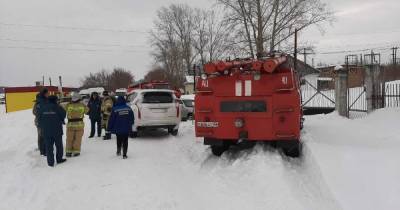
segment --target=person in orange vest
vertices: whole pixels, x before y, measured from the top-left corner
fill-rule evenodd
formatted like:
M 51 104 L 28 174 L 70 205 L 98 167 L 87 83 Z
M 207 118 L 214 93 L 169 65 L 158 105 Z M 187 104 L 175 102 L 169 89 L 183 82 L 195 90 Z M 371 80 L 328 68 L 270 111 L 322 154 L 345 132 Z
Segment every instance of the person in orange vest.
M 66 157 L 70 157 L 74 156 L 75 157 L 80 155 L 81 151 L 81 145 L 82 139 L 84 132 L 84 116 L 89 110 L 85 104 L 81 103 L 81 97 L 77 92 L 72 95 L 72 102 L 65 106 L 68 122 L 66 126 L 67 128 L 66 151 Z

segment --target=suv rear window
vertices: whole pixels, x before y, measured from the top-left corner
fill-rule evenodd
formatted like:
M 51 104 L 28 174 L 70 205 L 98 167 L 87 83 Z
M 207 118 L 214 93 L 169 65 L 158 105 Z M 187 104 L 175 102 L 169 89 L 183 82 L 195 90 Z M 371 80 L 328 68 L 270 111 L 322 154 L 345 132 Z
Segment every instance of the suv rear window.
M 195 100 L 182 100 L 186 107 L 193 107 L 194 101 Z
M 220 105 L 220 111 L 223 112 L 266 112 L 267 110 L 265 101 L 222 101 Z
M 143 98 L 143 102 L 141 103 L 171 103 L 173 102 L 173 98 L 171 93 L 167 92 L 146 92 L 148 93 L 144 93 Z

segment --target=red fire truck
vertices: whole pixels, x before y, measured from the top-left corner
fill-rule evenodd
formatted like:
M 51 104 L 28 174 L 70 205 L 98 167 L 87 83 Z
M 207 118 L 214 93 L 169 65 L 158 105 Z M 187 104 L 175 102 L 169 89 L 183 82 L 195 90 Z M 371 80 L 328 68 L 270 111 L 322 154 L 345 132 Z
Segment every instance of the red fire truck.
M 297 158 L 301 153 L 300 130 L 302 119 L 301 97 L 298 78 L 295 72 L 290 66 L 286 55 L 280 55 L 272 55 L 263 59 L 253 59 L 215 62 L 209 63 L 204 66 L 205 73 L 198 79 L 196 87 L 195 107 L 195 128 L 197 137 L 204 137 L 204 145 L 210 145 L 213 154 L 219 156 L 231 146 L 242 142 L 251 144 L 260 141 L 269 142 L 281 148 L 286 155 Z

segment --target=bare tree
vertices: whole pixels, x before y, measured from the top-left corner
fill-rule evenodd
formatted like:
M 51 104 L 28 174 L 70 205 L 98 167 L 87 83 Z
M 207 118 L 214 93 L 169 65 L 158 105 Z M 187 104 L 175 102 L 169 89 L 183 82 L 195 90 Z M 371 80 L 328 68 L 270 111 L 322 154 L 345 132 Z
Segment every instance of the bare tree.
M 115 68 L 108 78 L 109 78 L 109 90 L 113 90 L 114 91 L 117 89 L 122 88 L 126 88 L 130 85 L 132 85 L 134 81 L 134 77 L 132 73 L 131 72 L 121 68 Z
M 152 69 L 145 75 L 144 80 L 147 82 L 153 81 L 154 80 L 163 81 L 168 79 L 166 73 L 165 69 L 164 69 L 161 67 L 157 66 Z
M 251 55 L 254 56 L 253 45 L 255 45 L 257 54 L 261 54 L 265 52 L 265 48 L 269 48 L 270 51 L 274 51 L 278 46 L 294 35 L 295 29 L 303 29 L 313 25 L 317 25 L 333 19 L 333 14 L 329 10 L 326 4 L 322 3 L 321 0 L 217 0 L 217 2 L 225 6 L 229 11 L 226 15 L 226 20 L 238 31 L 244 31 L 242 39 L 237 41 L 239 44 L 243 43 L 247 43 Z
M 227 56 L 231 38 L 231 32 L 222 20 L 222 18 L 218 17 L 214 10 L 208 10 L 196 9 L 194 16 L 195 21 L 194 36 L 193 44 L 194 48 L 198 55 L 201 63 L 203 65 L 207 62 L 219 59 L 223 56 Z
M 115 90 L 119 88 L 126 88 L 134 82 L 134 77 L 130 71 L 127 71 L 121 68 L 116 68 L 112 71 L 114 72 L 109 73 L 105 70 L 95 73 L 91 73 L 87 76 L 85 76 L 81 83 L 82 83 L 81 89 L 82 88 L 102 87 L 108 90 Z

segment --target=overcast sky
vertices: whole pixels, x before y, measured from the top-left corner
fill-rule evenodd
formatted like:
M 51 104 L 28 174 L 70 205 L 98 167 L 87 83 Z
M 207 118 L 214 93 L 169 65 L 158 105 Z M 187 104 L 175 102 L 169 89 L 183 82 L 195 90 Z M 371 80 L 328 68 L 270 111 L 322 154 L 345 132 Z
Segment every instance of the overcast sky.
M 153 64 L 149 46 L 147 33 L 151 28 L 157 9 L 162 6 L 166 6 L 171 3 L 187 3 L 194 6 L 206 8 L 213 6 L 214 0 L 149 0 L 145 1 L 133 0 L 34 0 L 0 0 L 0 86 L 34 85 L 34 81 L 39 81 L 44 74 L 47 83 L 49 76 L 55 81 L 59 75 L 63 76 L 64 84 L 71 86 L 79 86 L 81 78 L 88 73 L 104 69 L 110 70 L 114 67 L 121 67 L 132 71 L 137 78 L 142 78 Z M 336 14 L 336 21 L 331 25 L 325 25 L 325 31 L 323 35 L 315 28 L 311 28 L 303 32 L 300 37 L 301 41 L 315 44 L 317 53 L 330 53 L 310 56 L 315 58 L 315 63 L 322 63 L 336 64 L 344 61 L 344 54 L 331 54 L 331 52 L 346 50 L 357 50 L 371 48 L 386 48 L 381 51 L 384 58 L 389 57 L 389 47 L 400 45 L 400 0 L 325 0 Z M 363 52 L 354 52 L 358 54 Z

